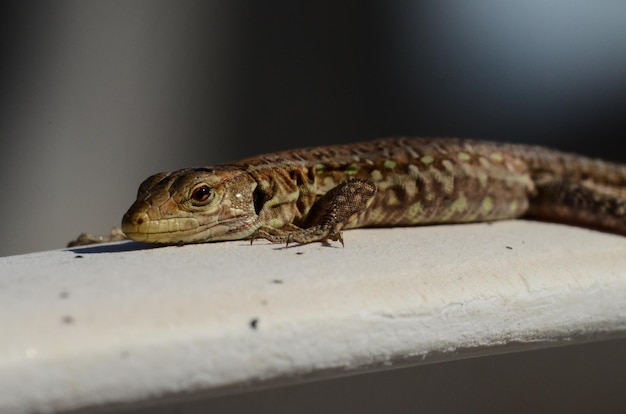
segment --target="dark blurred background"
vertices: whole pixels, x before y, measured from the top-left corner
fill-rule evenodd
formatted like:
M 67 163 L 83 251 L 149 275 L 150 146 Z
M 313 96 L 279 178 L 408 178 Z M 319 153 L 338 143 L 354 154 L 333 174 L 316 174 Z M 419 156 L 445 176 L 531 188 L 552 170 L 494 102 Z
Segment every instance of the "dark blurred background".
M 0 214 L 3 220 L 0 236 L 0 256 L 61 247 L 80 232 L 108 233 L 133 201 L 138 184 L 153 172 L 223 162 L 257 153 L 308 145 L 340 143 L 397 135 L 454 136 L 544 144 L 566 150 L 623 161 L 626 99 L 626 3 L 610 1 L 396 1 L 359 2 L 237 1 L 138 1 L 45 1 L 5 3 L 1 17 L 0 128 Z

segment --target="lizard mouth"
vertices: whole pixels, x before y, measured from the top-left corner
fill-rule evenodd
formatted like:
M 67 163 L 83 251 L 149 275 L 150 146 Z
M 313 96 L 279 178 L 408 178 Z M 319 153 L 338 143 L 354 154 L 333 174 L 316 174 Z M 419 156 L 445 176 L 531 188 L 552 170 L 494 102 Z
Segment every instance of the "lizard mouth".
M 193 237 L 193 234 L 198 233 L 200 227 L 198 221 L 192 217 L 182 217 L 151 219 L 145 211 L 138 213 L 126 213 L 123 218 L 122 223 L 122 230 L 128 238 L 135 241 L 153 243 L 175 244 L 183 240 L 188 240 Z

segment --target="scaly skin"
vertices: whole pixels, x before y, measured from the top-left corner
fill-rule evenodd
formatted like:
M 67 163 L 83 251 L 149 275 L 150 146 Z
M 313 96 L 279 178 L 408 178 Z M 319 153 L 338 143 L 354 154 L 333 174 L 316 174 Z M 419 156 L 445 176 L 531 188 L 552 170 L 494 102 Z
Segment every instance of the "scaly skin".
M 279 243 L 341 240 L 341 229 L 361 227 L 411 226 L 424 224 L 490 221 L 528 216 L 544 220 L 563 222 L 626 235 L 626 166 L 600 161 L 539 147 L 455 139 L 399 138 L 344 145 L 308 148 L 264 155 L 228 164 L 156 174 L 141 183 L 136 200 L 122 219 L 122 230 L 132 240 L 154 243 L 178 244 L 225 240 L 263 238 Z

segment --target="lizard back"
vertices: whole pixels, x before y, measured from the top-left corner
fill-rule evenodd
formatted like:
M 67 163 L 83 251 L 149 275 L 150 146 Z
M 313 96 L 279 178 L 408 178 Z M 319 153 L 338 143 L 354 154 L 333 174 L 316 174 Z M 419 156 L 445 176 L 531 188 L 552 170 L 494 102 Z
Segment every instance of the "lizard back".
M 376 184 L 378 191 L 370 207 L 347 224 L 346 228 L 368 226 L 397 226 L 435 223 L 485 221 L 518 217 L 528 213 L 540 218 L 568 220 L 562 213 L 552 213 L 548 207 L 554 192 L 540 192 L 542 188 L 565 177 L 571 181 L 591 180 L 599 185 L 626 188 L 626 167 L 535 146 L 455 139 L 397 138 L 343 145 L 314 147 L 263 155 L 233 163 L 265 181 L 279 169 L 292 176 L 299 193 L 297 202 L 300 220 L 293 221 L 297 225 L 309 225 L 316 215 L 310 210 L 318 199 L 340 183 L 351 178 L 370 179 Z

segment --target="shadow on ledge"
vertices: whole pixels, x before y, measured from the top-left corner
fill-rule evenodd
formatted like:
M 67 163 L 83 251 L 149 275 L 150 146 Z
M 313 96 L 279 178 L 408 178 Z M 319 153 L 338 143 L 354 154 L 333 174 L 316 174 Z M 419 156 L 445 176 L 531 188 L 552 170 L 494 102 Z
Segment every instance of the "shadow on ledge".
M 128 252 L 126 251 L 144 250 L 162 247 L 165 245 L 144 243 L 132 241 L 123 241 L 121 242 L 109 243 L 67 248 L 66 250 L 78 254 L 88 254 L 109 253 Z

